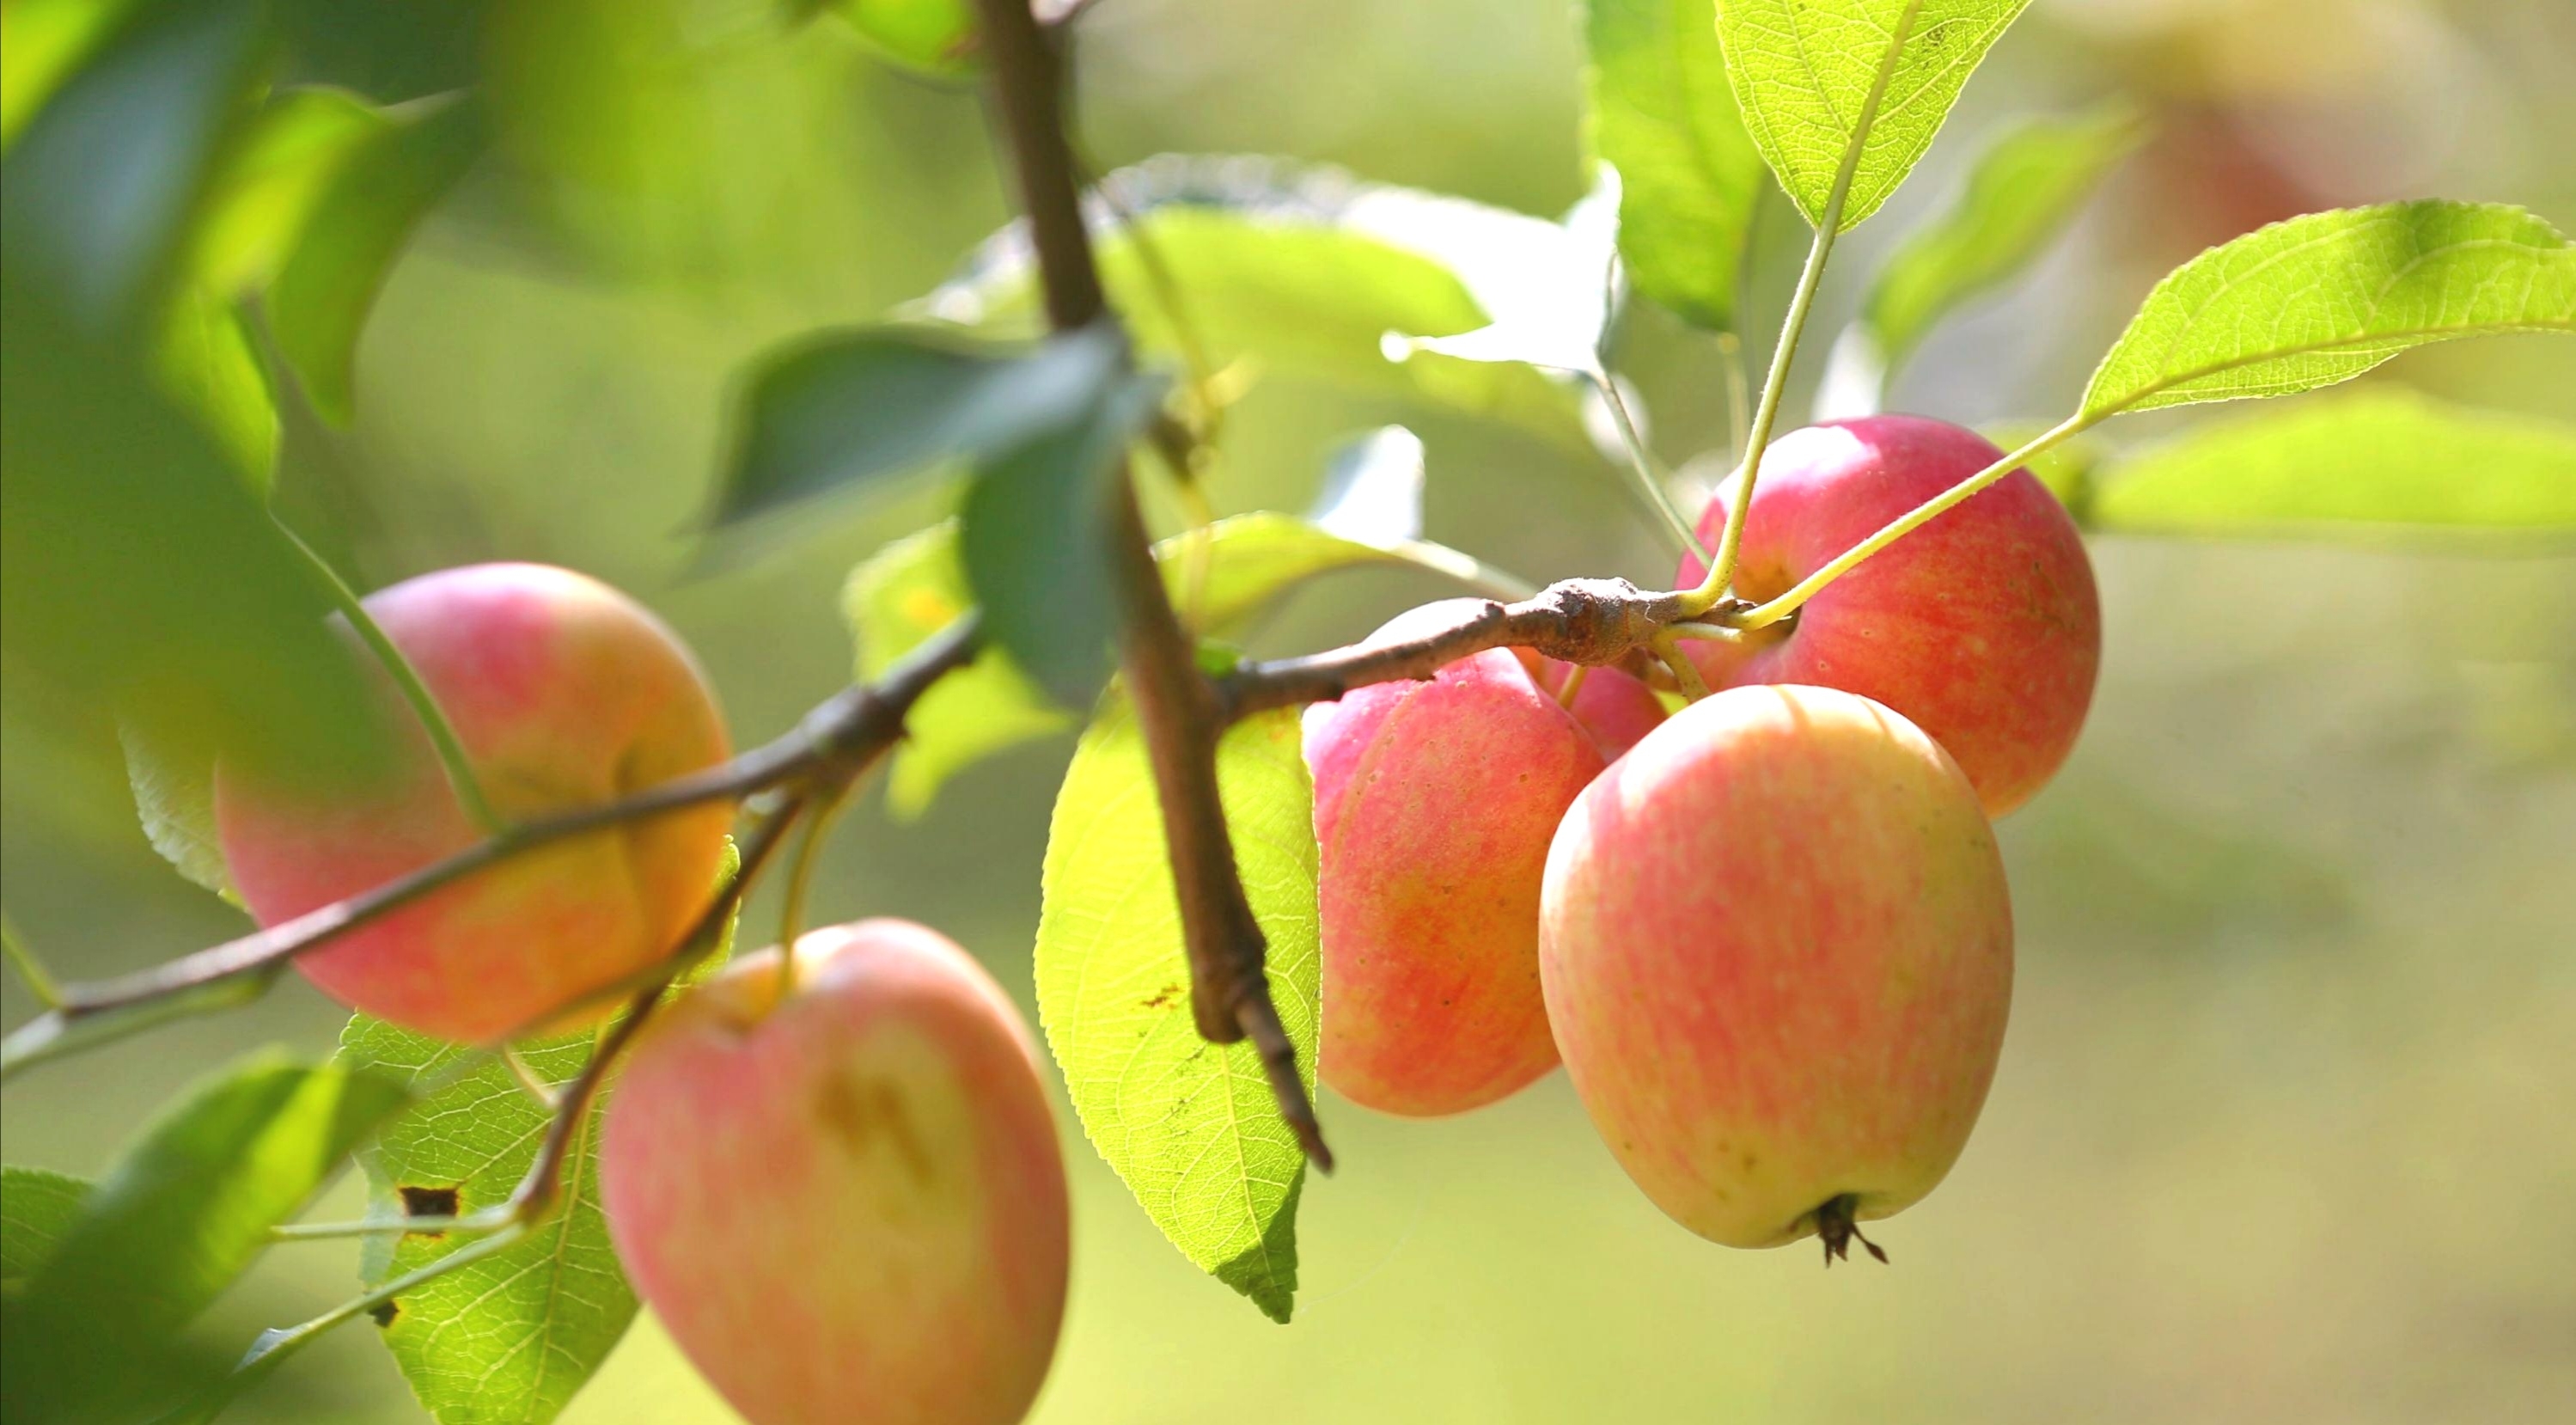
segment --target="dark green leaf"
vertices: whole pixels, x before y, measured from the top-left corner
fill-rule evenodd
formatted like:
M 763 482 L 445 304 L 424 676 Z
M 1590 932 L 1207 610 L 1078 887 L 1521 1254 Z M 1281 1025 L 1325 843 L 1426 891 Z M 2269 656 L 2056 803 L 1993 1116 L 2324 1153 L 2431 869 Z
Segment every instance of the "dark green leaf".
M 1824 225 L 1834 189 L 1848 173 L 1848 191 L 1835 226 L 1844 231 L 1871 216 L 1898 187 L 1929 146 L 1971 73 L 2030 0 L 1725 0 L 1717 18 L 1731 83 L 1749 134 L 1810 226 Z
M 2081 407 L 2085 419 L 2197 402 L 2291 394 L 2347 380 L 2414 346 L 2468 336 L 2507 332 L 2576 332 L 2576 247 L 2543 220 L 2514 206 L 2427 200 L 2322 212 L 2277 223 L 2203 253 L 2160 282 L 2094 374 Z
M 135 14 L 101 42 L 87 64 L 67 80 L 14 143 L 0 185 L 0 240 L 22 284 L 43 292 L 78 328 L 93 337 L 139 329 L 176 272 L 188 222 L 247 106 L 245 98 L 267 55 L 268 41 L 257 0 L 138 0 Z
M 1620 178 L 1619 249 L 1632 281 L 1649 296 L 1697 325 L 1732 330 L 1755 208 L 1768 177 L 1762 158 L 1744 129 L 1728 81 L 1713 0 L 1589 0 L 1586 31 L 1594 143 L 1600 156 L 1615 166 Z
M 71 1226 L 92 1187 L 88 1181 L 43 1169 L 10 1165 L 0 1169 L 0 1291 L 15 1291 L 31 1279 L 48 1259 Z
M 1108 332 L 1076 334 L 1031 347 L 978 346 L 922 327 L 887 327 L 822 337 L 770 360 L 753 379 L 738 452 L 711 520 L 721 526 L 848 486 L 923 469 L 943 460 L 990 458 L 1082 421 L 1119 377 L 1123 349 Z
M 184 285 L 172 303 L 157 355 L 164 387 L 184 407 L 190 410 L 254 495 L 265 501 L 272 488 L 280 427 L 264 363 L 240 309 L 197 284 Z
M 2136 148 L 2147 130 L 2142 118 L 2127 105 L 2113 105 L 2079 116 L 2032 118 L 2009 128 L 1978 158 L 1959 201 L 1939 219 L 1912 232 L 1880 270 L 1864 303 L 1863 319 L 1874 337 L 1883 367 L 1892 373 L 1939 319 L 1969 298 L 2005 280 L 2039 254 L 2077 212 L 2109 170 Z
M 1249 1044 L 1209 1045 L 1196 1032 L 1165 836 L 1148 760 L 1130 709 L 1114 700 L 1085 733 L 1054 808 L 1044 867 L 1044 900 L 1034 963 L 1045 1034 L 1087 1135 L 1161 1229 L 1189 1259 L 1248 1297 L 1273 1320 L 1288 1320 L 1296 1286 L 1295 1210 L 1304 1175 L 1303 1153 L 1278 1113 L 1259 1059 Z M 1311 1093 L 1319 972 L 1312 788 L 1301 753 L 1299 717 L 1293 710 L 1259 714 L 1228 731 L 1218 751 L 1218 778 L 1241 874 L 1268 946 L 1268 983 Z
M 2117 464 L 2100 483 L 2090 507 L 2093 524 L 2104 530 L 2195 535 L 2288 535 L 2310 538 L 2515 538 L 2563 547 L 2576 540 L 2576 429 L 2564 424 L 2448 406 L 2402 388 L 2381 386 L 2259 412 L 2211 426 Z
M 374 0 L 353 5 L 349 0 L 272 0 L 288 51 L 288 82 L 342 86 L 385 103 L 408 101 L 471 87 L 480 77 L 480 53 L 492 0 Z M 517 9 L 536 8 L 522 0 Z
M 1097 405 L 1076 422 L 980 462 L 960 512 L 961 562 L 982 613 L 982 632 L 1065 708 L 1088 708 L 1108 679 L 1116 620 L 1117 503 L 1127 471 L 1122 452 L 1155 411 L 1164 387 L 1159 377 L 1131 377 L 1102 394 Z
M 376 1074 L 302 1065 L 272 1051 L 253 1056 L 203 1083 L 161 1116 L 104 1174 L 8 1314 L 7 1393 L 11 1409 L 35 1418 L 106 1418 L 141 1388 L 164 1384 L 172 1337 L 244 1271 L 266 1246 L 270 1229 L 299 1211 L 342 1166 L 353 1147 L 410 1099 L 400 1081 Z
M 341 160 L 335 177 L 303 225 L 299 239 L 279 270 L 270 299 L 271 320 L 279 350 L 301 379 L 317 412 L 345 423 L 352 415 L 358 339 L 377 294 L 419 221 L 483 151 L 484 131 L 479 112 L 469 100 L 447 100 L 415 108 Z
M 1008 748 L 1075 727 L 1076 715 L 1051 703 L 1002 650 L 986 646 L 967 667 L 938 681 L 912 707 L 888 777 L 887 804 L 896 817 L 909 820 L 925 811 L 942 783 L 961 768 Z M 889 545 L 853 570 L 844 591 L 844 611 L 857 643 L 859 681 L 872 681 L 905 654 L 974 607 L 958 552 L 956 522 L 948 521 Z

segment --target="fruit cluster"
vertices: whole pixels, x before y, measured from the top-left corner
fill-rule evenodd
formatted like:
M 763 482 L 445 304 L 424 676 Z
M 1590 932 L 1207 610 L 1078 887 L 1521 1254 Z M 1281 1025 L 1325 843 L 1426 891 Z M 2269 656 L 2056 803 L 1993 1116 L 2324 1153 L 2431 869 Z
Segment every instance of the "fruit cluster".
M 1927 1195 L 1960 1154 L 1995 1071 L 2010 999 L 2013 929 L 1991 820 L 2022 804 L 2057 770 L 2081 729 L 2100 655 L 2099 611 L 2088 561 L 2072 519 L 2027 471 L 2017 471 L 1824 587 L 1790 620 L 1733 640 L 1684 645 L 1713 694 L 1672 714 L 1635 678 L 1488 651 L 1452 664 L 1424 683 L 1371 686 L 1308 711 L 1305 745 L 1318 790 L 1324 1007 L 1319 1075 L 1349 1099 L 1395 1114 L 1455 1114 L 1506 1097 L 1560 1061 L 1616 1159 L 1659 1207 L 1700 1236 L 1738 1247 L 1777 1246 L 1816 1233 L 1839 1256 L 1862 1221 L 1891 1215 Z M 1755 601 L 1776 596 L 1908 510 L 2002 457 L 1980 436 L 1933 419 L 1888 415 L 1796 431 L 1771 448 L 1744 524 L 1735 589 Z M 1700 524 L 1712 542 L 1729 513 L 1721 495 Z M 1409 614 L 1372 637 L 1391 641 L 1419 631 Z M 1678 585 L 1698 584 L 1704 567 L 1685 560 Z

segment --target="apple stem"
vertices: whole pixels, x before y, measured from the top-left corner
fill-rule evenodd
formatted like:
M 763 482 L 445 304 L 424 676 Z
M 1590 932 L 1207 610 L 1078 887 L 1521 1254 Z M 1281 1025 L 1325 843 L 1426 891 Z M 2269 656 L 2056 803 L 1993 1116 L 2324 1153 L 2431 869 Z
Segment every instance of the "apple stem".
M 1858 1195 L 1846 1193 L 1830 1199 L 1819 1207 L 1814 1214 L 1817 1232 L 1823 1246 L 1825 1263 L 1828 1268 L 1837 1260 L 1848 1260 L 1849 1242 L 1858 1241 L 1870 1255 L 1882 1264 L 1889 1263 L 1888 1253 L 1860 1232 L 1856 1216 Z

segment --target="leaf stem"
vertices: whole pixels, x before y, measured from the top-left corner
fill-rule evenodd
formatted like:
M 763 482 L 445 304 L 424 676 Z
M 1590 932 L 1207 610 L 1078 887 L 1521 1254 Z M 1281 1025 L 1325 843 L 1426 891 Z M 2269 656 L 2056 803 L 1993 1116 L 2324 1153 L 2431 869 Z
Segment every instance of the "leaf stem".
M 780 967 L 772 1006 L 786 1002 L 795 992 L 797 968 L 796 946 L 804 930 L 809 896 L 820 844 L 848 800 L 847 790 L 819 799 L 808 816 L 783 894 L 777 943 L 780 948 Z
M 1842 214 L 1872 127 L 1920 8 L 1920 0 L 1913 0 L 1900 18 L 1850 135 L 1784 320 L 1781 336 L 1774 349 L 1741 461 L 1741 476 L 1729 500 L 1727 518 L 1717 550 L 1699 587 L 1683 594 L 1684 617 L 1695 618 L 1715 607 L 1725 596 L 1735 568 L 1760 466 L 1773 430 L 1791 365 L 1827 261 L 1840 231 Z
M 1794 613 L 1808 600 L 1875 553 L 2012 473 L 2031 457 L 2049 449 L 2089 427 L 2095 420 L 2079 414 L 2065 421 L 1881 528 L 1777 597 L 1731 616 L 1727 622 L 1741 630 L 1761 629 Z
M 518 1086 L 529 1098 L 550 1110 L 557 1106 L 559 1095 L 553 1087 L 545 1083 L 515 1046 L 504 1044 L 498 1051 L 497 1055 Z
M 447 780 L 469 818 L 486 835 L 500 835 L 510 828 L 488 800 L 458 735 L 417 670 L 366 610 L 361 598 L 320 553 L 273 512 L 270 519 L 381 666 L 391 675 L 400 693 L 427 734 Z
M 1645 444 L 1616 380 L 1604 367 L 1597 366 L 1579 373 L 1601 394 L 1619 432 L 1629 468 L 1649 504 L 1681 550 L 1706 561 L 1709 552 L 1701 546 L 1691 523 L 1674 502 L 1668 479 Z
M 62 1002 L 59 987 L 24 940 L 17 926 L 4 914 L 0 914 L 0 949 L 4 949 L 9 962 L 41 1005 L 48 1009 L 57 1008 Z

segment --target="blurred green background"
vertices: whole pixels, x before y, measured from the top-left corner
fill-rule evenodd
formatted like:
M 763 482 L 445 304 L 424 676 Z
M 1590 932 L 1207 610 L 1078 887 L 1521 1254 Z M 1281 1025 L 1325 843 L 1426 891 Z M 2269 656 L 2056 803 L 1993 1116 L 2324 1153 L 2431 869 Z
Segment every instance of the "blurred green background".
M 1327 1099 L 1341 1173 L 1308 1186 L 1297 1321 L 1279 1329 L 1173 1252 L 1064 1119 L 1078 1214 L 1074 1297 L 1040 1421 L 2091 1420 L 2521 1421 L 2564 1416 L 2576 1378 L 2576 559 L 2104 539 L 2105 673 L 2085 740 L 2053 789 L 2002 827 L 2019 921 L 2021 977 L 2002 1072 L 1974 1143 L 1945 1189 L 1877 1234 L 1896 1265 L 1821 1272 L 1811 1248 L 1748 1255 L 1707 1246 L 1659 1216 L 1603 1152 L 1561 1077 L 1461 1121 L 1402 1123 Z M 290 430 L 284 505 L 367 588 L 448 563 L 524 557 L 585 568 L 647 598 L 701 650 L 743 742 L 769 737 L 848 676 L 836 592 L 851 563 L 943 511 L 938 490 L 807 522 L 799 542 L 710 566 L 684 532 L 718 469 L 735 373 L 780 337 L 869 318 L 932 287 L 1008 214 L 975 95 L 885 70 L 834 26 L 781 36 L 763 0 L 544 0 L 487 40 L 507 91 L 503 148 L 442 207 L 399 266 L 362 345 L 355 426 Z M 2161 131 L 2025 281 L 1934 335 L 1892 403 L 1969 422 L 2059 414 L 2152 279 L 2200 247 L 2287 213 L 2409 195 L 2509 200 L 2576 224 L 2576 6 L 2544 0 L 2043 0 L 1984 67 L 1912 185 L 1838 252 L 1817 334 L 1837 329 L 1875 255 L 1938 202 L 1994 123 L 2130 92 Z M 1577 22 L 1561 0 L 1105 0 L 1080 25 L 1082 135 L 1104 168 L 1171 150 L 1277 152 L 1552 216 L 1584 191 Z M 1669 571 L 1610 469 L 1476 423 L 1268 378 L 1237 408 L 1213 485 L 1221 508 L 1304 507 L 1330 448 L 1357 428 L 1404 419 L 1429 441 L 1428 534 L 1531 577 Z M 238 932 L 238 918 L 167 870 L 137 831 L 104 725 L 10 731 L 0 873 L 10 914 L 67 975 L 130 969 Z M 1045 814 L 1070 743 L 1060 739 L 975 768 L 916 825 L 861 808 L 831 849 L 817 915 L 907 914 L 949 930 L 1026 1002 Z M 327 1053 L 345 1016 L 293 978 L 265 1003 L 33 1073 L 6 1097 L 7 1159 L 89 1172 L 178 1084 L 257 1041 Z M 2576 343 L 2523 339 L 2433 348 L 2381 375 L 2485 407 L 2576 415 Z M 1713 350 L 1657 313 L 1631 312 L 1619 348 L 1676 465 L 1723 437 Z M 368 1421 L 418 1418 L 392 1362 L 355 1327 L 295 1362 L 238 1419 Z M 565 1419 L 687 1423 L 730 1418 L 647 1317 Z M 354 1246 L 281 1246 L 199 1329 L 228 1349 L 354 1289 Z M 1282 652 L 1354 636 L 1440 585 L 1363 572 L 1309 591 L 1260 641 Z M 1752 329 L 1773 325 L 1794 255 L 1784 232 Z M 2115 425 L 2118 441 L 2172 434 L 2189 415 Z M 14 981 L 0 997 L 9 1024 L 33 1008 Z M 360 1205 L 352 1178 L 323 1215 Z

